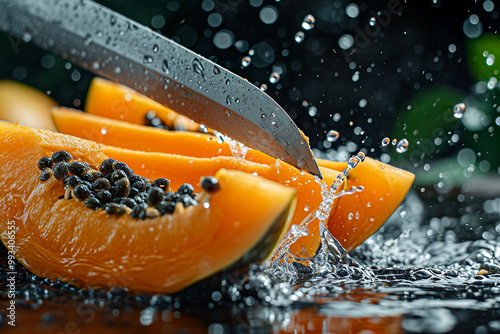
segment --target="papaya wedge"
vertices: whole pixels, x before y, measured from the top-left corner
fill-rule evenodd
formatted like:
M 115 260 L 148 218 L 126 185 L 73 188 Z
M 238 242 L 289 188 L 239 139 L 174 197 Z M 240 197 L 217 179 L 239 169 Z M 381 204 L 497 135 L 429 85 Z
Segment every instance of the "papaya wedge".
M 352 186 L 363 187 L 363 191 L 340 197 L 334 213 L 329 218 L 328 228 L 335 238 L 350 252 L 379 228 L 400 204 L 411 186 L 414 178 L 413 174 L 400 169 L 374 160 L 367 157 L 364 162 L 360 164 L 348 174 L 346 189 L 350 189 Z M 200 158 L 217 157 L 233 164 L 238 164 L 238 159 L 221 157 L 233 157 L 228 143 L 219 143 L 213 135 L 181 131 L 166 131 L 138 124 L 130 123 L 64 108 L 54 108 L 53 117 L 57 128 L 61 132 L 96 141 L 105 144 L 129 149 L 178 154 Z M 314 210 L 320 202 L 302 204 L 302 197 L 311 196 L 311 192 L 320 192 L 319 187 L 313 183 L 306 186 L 302 183 L 288 184 L 286 185 L 298 187 L 298 203 L 293 224 L 299 224 L 307 215 L 307 209 Z M 249 149 L 243 159 L 262 164 L 272 165 L 276 163 L 275 159 L 257 150 Z M 347 166 L 347 162 L 336 162 L 319 159 L 317 161 L 320 167 L 339 172 L 343 171 Z M 303 249 L 298 253 L 306 255 L 314 254 L 317 239 L 313 244 Z M 128 163 L 131 157 L 126 155 L 123 150 L 109 155 L 115 155 Z M 192 159 L 193 163 L 203 165 L 211 163 Z M 331 185 L 332 181 L 327 175 L 324 182 Z M 106 85 L 106 81 L 101 81 L 100 85 Z M 154 164 L 154 157 L 150 162 Z
M 0 122 L 0 151 L 4 161 L 0 166 L 0 239 L 24 266 L 38 276 L 74 280 L 81 286 L 124 286 L 135 291 L 173 293 L 208 276 L 231 266 L 264 259 L 269 256 L 290 222 L 296 195 L 295 190 L 247 173 L 222 169 L 216 171 L 220 189 L 214 192 L 201 191 L 198 198 L 199 203 L 155 218 L 137 219 L 128 214 L 112 215 L 101 209 L 93 210 L 75 198 L 64 199 L 65 190 L 63 182 L 52 177 L 41 183 L 38 163 L 41 157 L 49 157 L 62 150 L 70 154 L 73 160 L 85 162 L 94 169 L 113 152 L 91 141 L 49 131 Z M 170 174 L 172 183 L 177 184 L 187 181 L 184 174 Z M 142 157 L 136 155 L 135 160 L 139 161 Z

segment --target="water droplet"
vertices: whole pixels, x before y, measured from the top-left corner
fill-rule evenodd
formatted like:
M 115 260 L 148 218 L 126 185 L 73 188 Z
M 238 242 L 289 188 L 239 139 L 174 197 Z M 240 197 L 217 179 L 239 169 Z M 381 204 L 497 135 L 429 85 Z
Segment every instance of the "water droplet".
M 103 127 L 102 129 L 101 127 L 101 133 L 102 135 L 106 135 L 107 133 L 107 129 Z
M 162 65 L 162 69 L 164 73 L 168 74 L 169 72 L 169 67 L 168 62 L 165 58 L 165 60 L 163 60 Z
M 226 114 L 225 112 L 226 117 L 228 117 L 232 115 L 232 112 L 231 111 L 226 109 Z
M 392 145 L 396 145 L 397 143 L 397 139 L 393 139 L 392 141 Z
M 226 85 L 230 85 L 230 80 L 228 79 L 226 79 L 225 83 Z
M 348 214 L 348 219 L 351 220 L 352 220 L 354 216 L 352 212 Z
M 269 82 L 273 84 L 277 83 L 280 79 L 280 75 L 276 72 L 272 72 L 269 77 Z
M 317 114 L 317 108 L 314 106 L 310 106 L 308 110 L 308 114 L 312 117 L 315 117 Z
M 261 116 L 262 120 L 263 119 L 267 117 L 266 114 L 262 113 Z
M 156 43 L 153 47 L 153 52 L 156 53 L 158 52 L 159 48 L 159 47 Z
M 94 61 L 92 65 L 93 69 L 98 70 L 100 67 L 100 65 L 98 61 Z
M 204 79 L 204 70 L 203 66 L 198 58 L 194 58 L 192 65 L 193 65 L 193 70 L 198 74 Z
M 295 35 L 294 40 L 295 38 L 296 43 L 300 43 L 304 40 L 305 36 L 305 35 L 303 31 L 298 31 Z
M 385 147 L 389 145 L 390 143 L 390 138 L 386 137 L 384 139 L 383 137 L 383 141 L 382 139 L 381 145 Z
M 97 37 L 102 37 L 103 36 L 103 32 L 101 31 L 97 31 L 97 35 L 96 33 Z
M 260 87 L 261 91 L 266 91 L 268 87 L 267 84 L 263 83 Z
M 114 68 L 114 73 L 118 73 L 117 74 L 121 73 L 121 68 L 118 66 Z
M 457 103 L 453 108 L 454 117 L 459 119 L 463 117 L 465 112 L 465 109 L 466 107 L 464 103 Z
M 356 82 L 359 80 L 359 71 L 357 71 L 353 74 L 352 79 L 353 80 L 351 81 Z
M 200 125 L 200 132 L 204 133 L 208 133 L 208 129 L 205 125 L 201 124 Z
M 335 142 L 339 137 L 339 132 L 338 132 L 334 130 L 329 130 L 331 131 L 328 131 L 326 138 L 329 142 Z
M 143 63 L 145 64 L 152 63 L 153 61 L 153 57 L 149 56 L 150 55 L 145 55 L 143 59 Z
M 486 63 L 488 66 L 492 66 L 494 64 L 495 60 L 495 56 L 492 54 L 488 54 L 490 55 L 487 55 L 486 59 Z
M 86 46 L 90 45 L 92 43 L 92 39 L 91 35 L 87 35 L 85 40 L 84 43 Z
M 251 58 L 248 56 L 246 56 L 242 58 L 242 63 L 241 61 L 242 66 L 247 67 L 249 66 L 251 62 Z
M 315 19 L 313 15 L 309 14 L 307 15 L 306 15 L 302 23 L 302 28 L 305 30 L 310 30 L 314 28 L 315 23 Z
M 216 76 L 217 75 L 221 73 L 220 69 L 216 66 L 214 64 L 213 72 Z
M 397 152 L 399 153 L 403 153 L 407 151 L 409 144 L 409 143 L 407 139 L 401 139 L 398 143 L 396 149 Z
M 228 96 L 226 98 L 226 104 L 229 105 L 231 104 L 231 98 L 232 97 Z
M 371 17 L 369 21 L 369 25 L 371 26 L 375 26 L 376 22 L 376 21 L 375 17 Z
M 116 23 L 116 18 L 115 16 L 111 16 L 110 18 L 110 22 L 111 26 L 114 26 Z

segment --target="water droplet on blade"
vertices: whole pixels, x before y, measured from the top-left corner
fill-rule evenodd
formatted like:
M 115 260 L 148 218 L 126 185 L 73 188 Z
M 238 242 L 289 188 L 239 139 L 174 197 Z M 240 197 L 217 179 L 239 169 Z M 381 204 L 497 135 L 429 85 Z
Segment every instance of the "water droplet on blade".
M 163 60 L 162 65 L 162 69 L 165 74 L 168 74 L 169 72 L 169 67 L 168 62 L 165 58 L 165 60 Z
M 143 59 L 143 63 L 145 64 L 152 63 L 153 61 L 153 57 L 152 57 L 149 55 L 145 55 Z

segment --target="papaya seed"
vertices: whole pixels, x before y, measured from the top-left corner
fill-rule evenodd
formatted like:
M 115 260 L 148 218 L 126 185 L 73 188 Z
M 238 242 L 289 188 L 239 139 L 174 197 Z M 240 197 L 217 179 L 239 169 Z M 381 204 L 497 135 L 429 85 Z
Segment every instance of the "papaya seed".
M 81 183 L 81 179 L 74 175 L 69 175 L 65 177 L 64 178 L 64 184 L 69 187 L 75 187 Z
M 86 200 L 91 194 L 89 188 L 84 184 L 80 184 L 73 189 L 74 194 L 76 198 L 82 201 Z
M 82 174 L 84 175 L 80 175 L 80 179 L 83 181 L 90 182 L 88 183 L 93 183 L 94 181 L 94 177 L 93 179 L 92 175 L 88 174 Z
M 106 213 L 110 215 L 116 214 L 118 211 L 119 204 L 115 203 L 111 202 L 113 203 L 109 203 L 106 207 Z
M 44 182 L 50 179 L 53 175 L 53 170 L 50 168 L 46 167 L 44 169 L 40 175 L 40 179 L 43 183 Z
M 98 209 L 101 205 L 101 203 L 96 197 L 90 196 L 85 201 L 85 206 L 91 209 L 95 209 L 94 210 Z
M 147 207 L 145 211 L 146 217 L 149 218 L 155 218 L 159 216 L 160 214 L 160 213 L 156 208 L 148 207 Z
M 167 191 L 168 191 L 170 184 L 170 180 L 169 180 L 165 178 L 156 178 L 158 179 L 154 180 L 153 185 L 154 187 L 158 187 L 162 189 L 164 192 Z
M 52 160 L 51 158 L 47 156 L 44 156 L 39 159 L 38 164 L 39 169 L 43 171 L 46 168 L 52 168 L 53 164 Z
M 138 189 L 134 187 L 130 187 L 129 189 L 129 193 L 128 197 L 133 198 L 137 195 L 139 194 L 139 190 Z
M 188 194 L 186 195 L 190 195 L 193 193 L 194 189 L 194 188 L 191 184 L 187 183 L 185 183 L 178 188 L 177 193 L 181 195 Z
M 161 202 L 162 201 L 164 192 L 162 188 L 155 186 L 154 186 L 148 191 L 147 196 L 147 204 L 152 207 L 157 207 Z
M 213 193 L 217 192 L 220 188 L 220 186 L 217 178 L 216 178 L 212 176 L 208 176 L 206 177 L 202 177 L 200 182 L 202 189 L 209 193 Z
M 95 191 L 98 191 L 102 189 L 108 190 L 111 186 L 110 182 L 106 179 L 106 178 L 102 177 L 94 181 L 92 187 Z
M 54 177 L 58 180 L 60 180 L 67 176 L 69 171 L 69 164 L 66 162 L 59 162 L 59 163 L 55 165 L 53 169 Z
M 67 163 L 68 162 L 73 159 L 72 155 L 69 153 L 63 150 L 61 150 L 52 154 L 52 160 L 54 163 L 65 162 Z
M 105 160 L 100 164 L 100 165 L 99 169 L 102 173 L 107 174 L 113 171 L 113 166 L 112 166 L 115 161 L 115 160 L 110 158 Z
M 169 201 L 162 201 L 158 209 L 161 215 L 164 215 L 168 213 L 173 213 L 175 210 L 175 202 Z
M 109 191 L 104 189 L 100 189 L 95 195 L 95 196 L 99 201 L 103 203 L 107 203 L 111 201 L 112 199 L 112 195 Z
M 74 175 L 81 175 L 90 167 L 86 163 L 78 161 L 74 161 L 69 164 L 69 172 Z
M 115 192 L 115 196 L 120 197 L 126 197 L 129 195 L 130 191 L 130 184 L 127 178 L 125 177 L 126 178 L 122 178 L 117 181 L 116 182 L 114 188 Z
M 110 178 L 112 179 L 110 180 L 112 183 L 116 183 L 119 180 L 127 177 L 126 173 L 122 170 L 116 170 L 112 172 Z M 127 180 L 128 182 L 128 179 Z

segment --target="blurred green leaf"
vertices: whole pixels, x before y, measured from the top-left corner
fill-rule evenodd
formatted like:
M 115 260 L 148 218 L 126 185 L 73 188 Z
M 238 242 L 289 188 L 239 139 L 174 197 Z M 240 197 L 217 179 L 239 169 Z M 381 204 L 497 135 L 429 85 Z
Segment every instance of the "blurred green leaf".
M 477 80 L 487 80 L 494 76 L 498 76 L 500 72 L 500 39 L 499 35 L 487 34 L 486 33 L 477 38 L 468 40 L 466 45 L 467 51 L 467 58 L 470 71 L 472 76 Z
M 392 163 L 406 169 L 415 170 L 415 165 L 446 152 L 450 149 L 448 143 L 455 130 L 462 128 L 461 121 L 453 116 L 453 108 L 456 104 L 461 102 L 466 97 L 466 93 L 451 87 L 442 85 L 436 85 L 427 87 L 415 94 L 407 101 L 402 106 L 397 120 L 392 130 L 392 139 L 400 140 L 405 137 L 409 142 L 409 146 L 407 151 L 403 153 L 398 153 L 391 149 Z

